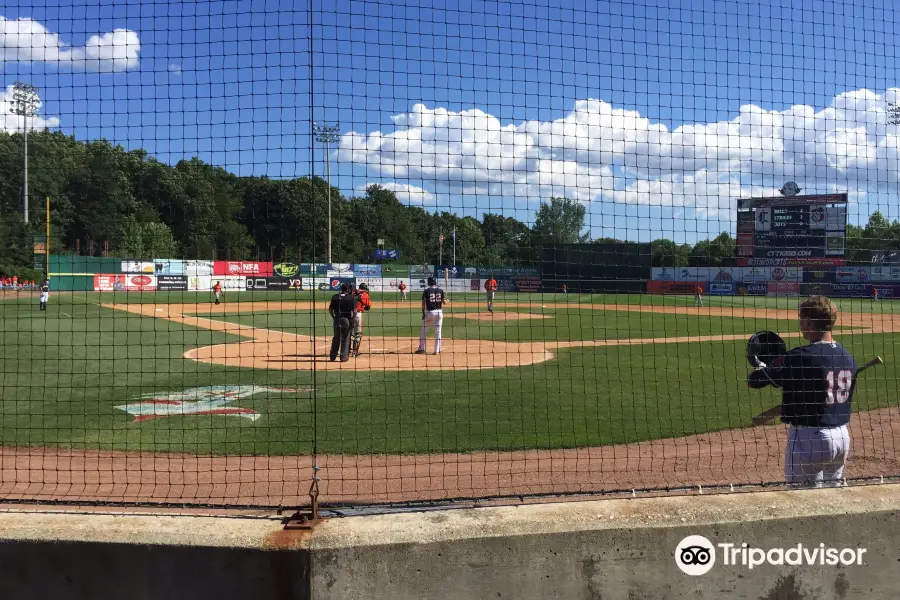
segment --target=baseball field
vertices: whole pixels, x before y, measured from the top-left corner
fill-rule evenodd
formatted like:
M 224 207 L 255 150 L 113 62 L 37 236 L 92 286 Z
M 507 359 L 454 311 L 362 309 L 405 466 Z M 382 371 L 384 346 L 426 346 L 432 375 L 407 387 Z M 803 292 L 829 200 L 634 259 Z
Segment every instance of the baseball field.
M 421 318 L 419 302 L 399 303 L 396 295 L 373 295 L 374 309 L 367 315 L 361 356 L 346 363 L 327 361 L 331 330 L 326 293 L 233 292 L 217 307 L 206 293 L 55 293 L 46 312 L 38 311 L 36 296 L 6 294 L 1 301 L 0 386 L 0 489 L 7 497 L 223 500 L 277 504 L 302 498 L 311 476 L 309 454 L 319 454 L 327 501 L 389 500 L 511 493 L 671 486 L 683 482 L 760 482 L 778 479 L 783 427 L 748 428 L 751 416 L 780 401 L 775 390 L 747 390 L 746 338 L 757 329 L 782 333 L 790 347 L 800 343 L 795 316 L 796 298 L 715 297 L 694 308 L 692 298 L 637 295 L 498 294 L 494 314 L 487 313 L 481 294 L 453 294 L 445 316 L 442 354 L 415 356 Z M 854 398 L 856 454 L 850 465 L 851 474 L 876 473 L 893 458 L 897 431 L 894 357 L 900 344 L 900 303 L 840 299 L 839 338 L 861 362 L 880 354 L 887 363 L 865 375 Z

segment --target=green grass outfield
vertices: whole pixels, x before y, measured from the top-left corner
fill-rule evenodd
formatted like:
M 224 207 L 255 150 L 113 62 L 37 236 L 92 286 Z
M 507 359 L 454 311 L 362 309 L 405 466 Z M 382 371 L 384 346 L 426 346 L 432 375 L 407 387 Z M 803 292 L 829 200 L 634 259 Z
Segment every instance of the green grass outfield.
M 100 307 L 100 302 L 209 304 L 210 293 L 56 293 L 46 314 L 38 311 L 36 295 L 29 294 L 1 301 L 2 339 L 0 346 L 0 442 L 4 445 L 52 445 L 60 447 L 224 454 L 303 454 L 311 452 L 314 422 L 312 393 L 260 394 L 234 402 L 234 406 L 256 409 L 262 415 L 256 422 L 233 416 L 177 416 L 135 423 L 129 415 L 115 407 L 146 393 L 177 392 L 191 387 L 232 384 L 315 389 L 318 450 L 324 453 L 408 453 L 574 447 L 629 442 L 746 426 L 750 416 L 778 401 L 775 390 L 751 391 L 746 388 L 745 341 L 735 341 L 564 349 L 555 360 L 531 366 L 488 370 L 397 372 L 361 371 L 275 371 L 227 368 L 182 359 L 186 349 L 242 339 L 236 336 Z M 763 327 L 784 333 L 797 329 L 794 320 L 772 320 L 573 309 L 580 303 L 607 304 L 691 305 L 692 298 L 637 295 L 500 294 L 497 303 L 515 301 L 529 304 L 514 311 L 546 314 L 550 319 L 489 322 L 447 318 L 444 336 L 456 339 L 493 339 L 509 341 L 612 339 L 691 335 L 748 334 Z M 866 374 L 855 398 L 856 411 L 897 404 L 896 350 L 900 347 L 900 334 L 839 335 L 860 362 L 880 353 L 888 363 Z M 418 305 L 379 311 L 378 302 L 398 299 L 398 294 L 373 295 L 377 309 L 368 315 L 367 335 L 415 337 L 418 333 Z M 313 314 L 291 308 L 228 314 L 228 321 L 307 335 L 313 330 Z M 798 298 L 706 297 L 707 305 L 795 309 Z M 226 293 L 226 304 L 316 298 L 324 304 L 330 293 Z M 841 311 L 895 313 L 900 301 L 837 300 Z M 327 317 L 322 309 L 315 316 L 316 332 L 329 336 Z M 481 294 L 451 294 L 451 301 L 482 299 Z M 475 309 L 456 307 L 450 313 Z

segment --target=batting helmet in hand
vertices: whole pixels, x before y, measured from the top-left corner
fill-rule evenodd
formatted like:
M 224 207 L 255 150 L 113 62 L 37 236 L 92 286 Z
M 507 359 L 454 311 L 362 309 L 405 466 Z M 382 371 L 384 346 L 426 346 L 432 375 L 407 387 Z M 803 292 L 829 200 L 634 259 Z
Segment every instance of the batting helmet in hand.
M 786 354 L 787 350 L 786 344 L 778 334 L 770 331 L 758 331 L 751 336 L 747 344 L 747 358 L 752 367 L 758 367 L 763 364 L 768 365 L 772 363 L 775 359 Z

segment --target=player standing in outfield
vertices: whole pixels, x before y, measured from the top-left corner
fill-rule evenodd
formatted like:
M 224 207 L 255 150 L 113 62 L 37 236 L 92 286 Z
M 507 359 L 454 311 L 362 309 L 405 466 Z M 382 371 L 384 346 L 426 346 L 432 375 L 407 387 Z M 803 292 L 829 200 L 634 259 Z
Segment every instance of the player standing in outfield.
M 785 474 L 788 485 L 822 487 L 840 487 L 850 446 L 849 425 L 852 398 L 855 388 L 857 366 L 851 354 L 833 339 L 832 331 L 838 316 L 836 306 L 825 296 L 812 296 L 799 307 L 799 325 L 802 336 L 811 343 L 792 350 L 779 358 L 771 366 L 762 365 L 748 375 L 748 385 L 752 388 L 762 388 L 771 385 L 783 388 L 780 420 L 790 426 L 785 458 Z
M 493 303 L 495 295 L 498 285 L 497 281 L 494 279 L 493 274 L 489 274 L 489 279 L 485 282 L 484 287 L 486 294 L 487 306 L 488 312 L 493 313 Z
M 400 292 L 401 298 L 401 302 L 405 302 L 408 301 L 407 292 L 407 286 L 404 281 L 400 281 L 399 285 L 398 286 Z
M 695 288 L 695 296 L 694 305 L 703 307 L 703 303 L 702 296 L 703 290 L 702 286 L 698 284 Z
M 441 348 L 443 314 L 442 307 L 449 304 L 443 289 L 437 287 L 435 278 L 430 277 L 427 281 L 429 287 L 423 292 L 422 301 L 422 314 L 423 320 L 420 335 L 420 344 L 416 354 L 426 354 L 426 343 L 428 330 L 433 326 L 436 334 L 435 349 L 434 354 L 440 354 Z
M 213 286 L 213 290 L 215 298 L 215 304 L 219 306 L 222 294 L 222 286 L 220 281 L 217 281 L 215 285 Z
M 360 353 L 360 348 L 363 332 L 363 313 L 370 310 L 372 305 L 370 297 L 368 293 L 368 287 L 366 283 L 360 283 L 359 288 L 354 294 L 356 301 L 356 310 L 353 320 L 353 338 L 351 346 L 351 356 L 358 357 Z
M 332 297 L 329 306 L 329 313 L 333 320 L 333 327 L 334 333 L 329 356 L 331 361 L 335 361 L 340 352 L 341 362 L 349 361 L 351 324 L 355 317 L 357 302 L 348 283 L 341 284 L 340 292 Z
M 567 295 L 567 286 L 568 285 L 564 284 L 562 286 L 562 293 L 565 295 Z
M 875 302 L 879 301 L 878 291 L 877 287 L 873 286 L 872 289 L 872 301 Z
M 40 311 L 46 311 L 47 304 L 48 304 L 50 288 L 49 287 L 49 281 L 45 278 L 42 282 L 40 286 L 39 303 Z

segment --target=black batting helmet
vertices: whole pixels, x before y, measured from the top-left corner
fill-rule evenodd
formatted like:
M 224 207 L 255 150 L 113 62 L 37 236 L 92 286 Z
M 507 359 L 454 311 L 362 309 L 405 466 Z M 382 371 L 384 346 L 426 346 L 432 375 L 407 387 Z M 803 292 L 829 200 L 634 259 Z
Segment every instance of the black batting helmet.
M 748 362 L 754 367 L 759 367 L 761 362 L 770 365 L 777 358 L 786 354 L 787 350 L 786 344 L 778 334 L 770 331 L 758 331 L 751 336 L 747 344 L 747 354 Z
M 434 286 L 436 285 L 436 281 L 434 277 L 429 277 L 427 280 L 428 285 L 430 286 Z
M 358 287 L 361 291 L 362 290 L 368 291 L 368 285 L 365 283 L 360 283 Z

